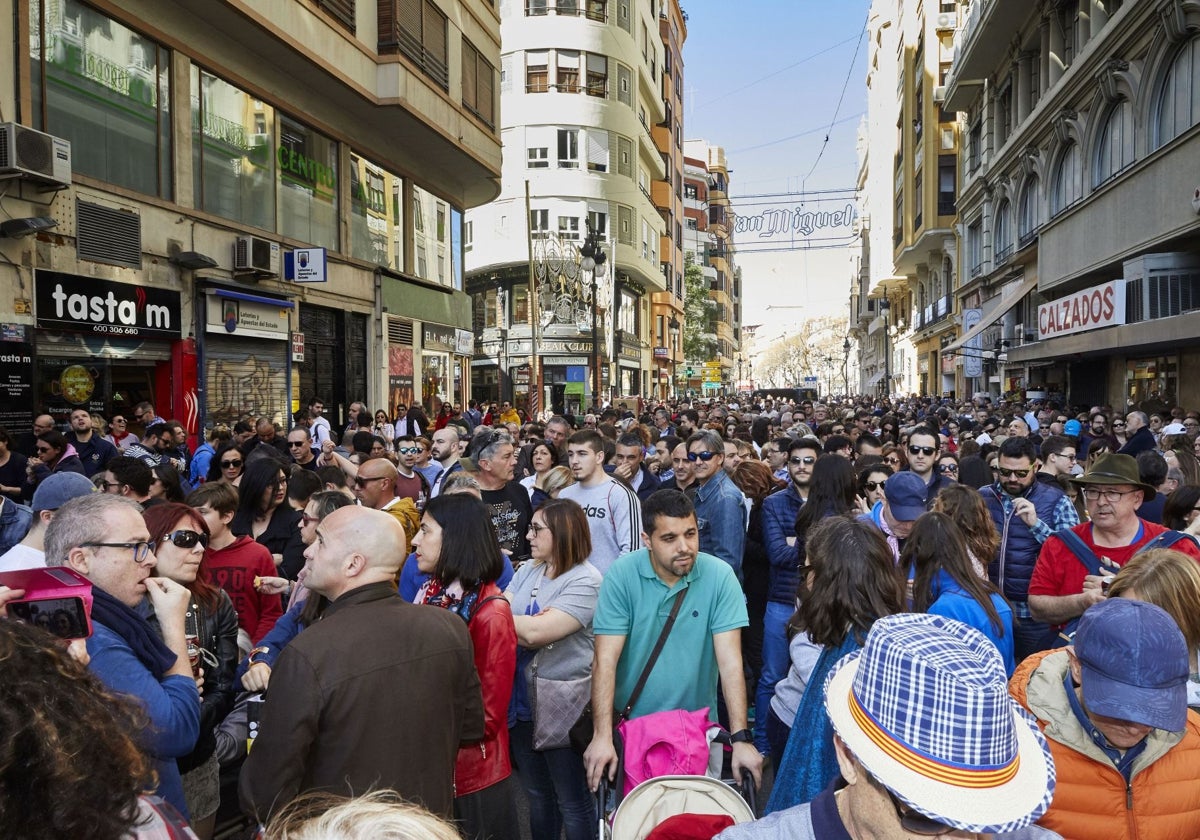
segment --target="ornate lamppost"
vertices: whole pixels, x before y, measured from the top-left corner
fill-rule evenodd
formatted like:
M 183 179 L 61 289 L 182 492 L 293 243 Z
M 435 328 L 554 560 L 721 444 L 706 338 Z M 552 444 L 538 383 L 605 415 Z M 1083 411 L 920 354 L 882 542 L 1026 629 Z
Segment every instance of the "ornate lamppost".
M 582 257 L 580 268 L 586 279 L 590 274 L 591 294 L 591 318 L 593 375 L 594 379 L 593 398 L 599 406 L 602 383 L 600 367 L 599 338 L 598 322 L 599 306 L 597 288 L 597 278 L 602 272 L 606 257 L 597 239 L 597 235 L 589 222 L 587 226 L 588 234 L 579 251 Z

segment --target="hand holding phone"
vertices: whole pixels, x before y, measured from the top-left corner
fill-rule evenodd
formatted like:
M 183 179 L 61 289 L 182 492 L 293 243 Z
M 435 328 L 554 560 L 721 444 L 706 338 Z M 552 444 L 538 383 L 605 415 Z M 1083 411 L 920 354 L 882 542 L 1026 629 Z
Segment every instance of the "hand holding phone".
M 93 598 L 91 583 L 83 576 L 67 567 L 54 567 L 15 570 L 0 573 L 0 609 L 4 609 L 9 618 L 37 626 L 62 639 L 84 639 L 91 635 L 90 611 Z
M 26 592 L 22 589 L 12 589 L 7 586 L 0 585 L 0 609 L 4 609 L 10 601 L 19 600 Z

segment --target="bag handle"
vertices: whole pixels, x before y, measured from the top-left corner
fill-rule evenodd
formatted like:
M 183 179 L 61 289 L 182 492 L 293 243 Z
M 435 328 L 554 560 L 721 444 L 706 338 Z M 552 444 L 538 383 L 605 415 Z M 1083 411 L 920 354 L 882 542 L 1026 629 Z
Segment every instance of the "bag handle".
M 652 651 L 633 689 L 626 705 L 618 716 L 618 722 L 627 720 L 642 692 L 655 663 L 663 648 L 674 624 L 682 602 L 687 591 L 687 587 L 683 587 L 677 594 L 668 617 Z

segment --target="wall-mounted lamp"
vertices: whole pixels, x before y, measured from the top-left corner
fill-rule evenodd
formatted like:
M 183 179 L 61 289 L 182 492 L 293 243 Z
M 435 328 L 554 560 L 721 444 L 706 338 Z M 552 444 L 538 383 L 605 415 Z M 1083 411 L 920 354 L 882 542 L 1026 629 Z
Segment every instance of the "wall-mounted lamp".
M 54 218 L 41 216 L 39 217 L 31 217 L 10 219 L 0 222 L 0 237 L 9 238 L 18 238 L 30 235 L 56 227 L 58 223 Z

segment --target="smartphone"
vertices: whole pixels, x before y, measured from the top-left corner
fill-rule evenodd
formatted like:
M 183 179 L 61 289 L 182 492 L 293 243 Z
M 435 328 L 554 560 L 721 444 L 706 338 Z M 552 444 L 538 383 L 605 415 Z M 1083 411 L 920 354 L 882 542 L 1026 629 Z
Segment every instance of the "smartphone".
M 51 567 L 0 572 L 0 585 L 26 591 L 22 599 L 8 602 L 7 609 L 9 617 L 41 628 L 60 638 L 69 640 L 88 638 L 91 634 L 92 628 L 90 616 L 93 599 L 91 582 L 82 575 L 67 567 Z

